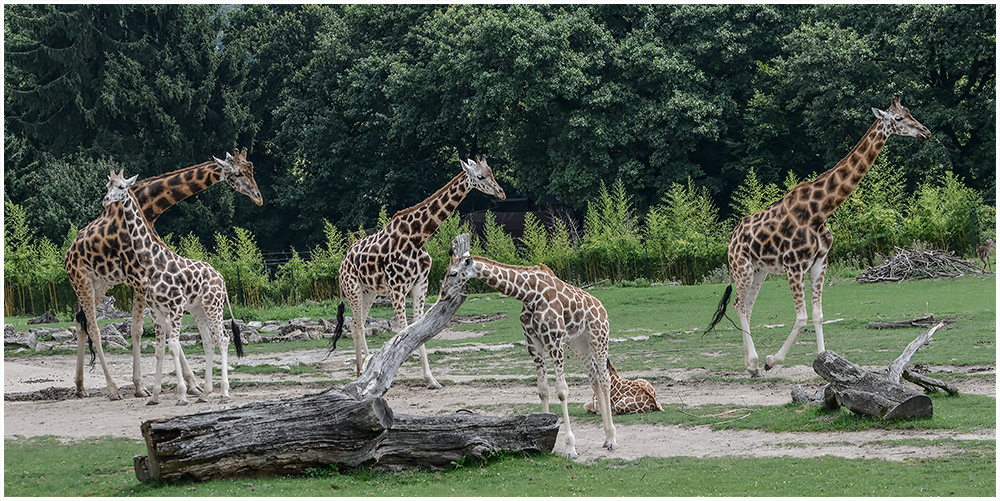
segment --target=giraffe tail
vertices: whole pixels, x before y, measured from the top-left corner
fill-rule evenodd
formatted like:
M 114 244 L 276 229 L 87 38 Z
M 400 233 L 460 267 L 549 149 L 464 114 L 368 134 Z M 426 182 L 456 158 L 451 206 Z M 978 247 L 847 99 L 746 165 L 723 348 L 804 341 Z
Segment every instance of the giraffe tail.
M 338 305 L 337 312 L 337 324 L 335 330 L 334 337 L 332 338 L 331 345 L 329 351 L 331 353 L 335 350 L 337 341 L 341 338 L 343 333 L 344 323 L 345 304 L 342 300 Z
M 723 295 L 716 312 L 711 322 L 704 333 L 707 334 L 712 331 L 717 324 L 721 321 L 725 314 L 728 303 L 732 293 L 732 284 L 729 284 Z
M 81 310 L 76 313 L 76 321 L 79 325 L 79 329 L 83 331 L 87 337 L 87 344 L 92 356 L 90 363 L 91 367 L 95 364 L 96 358 L 96 352 L 92 340 L 89 335 L 88 325 L 85 313 Z
M 231 321 L 232 338 L 234 343 L 237 355 L 241 359 L 244 355 L 243 344 L 241 334 L 238 326 L 235 321 L 235 317 L 227 294 L 226 300 L 230 311 Z

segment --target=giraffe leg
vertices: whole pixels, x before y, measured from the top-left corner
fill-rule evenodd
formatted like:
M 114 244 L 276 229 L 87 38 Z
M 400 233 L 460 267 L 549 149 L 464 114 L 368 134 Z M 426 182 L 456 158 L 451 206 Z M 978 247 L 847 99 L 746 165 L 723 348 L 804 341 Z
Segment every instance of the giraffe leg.
M 144 398 L 150 396 L 150 394 L 143 385 L 142 380 L 140 360 L 141 337 L 143 330 L 143 313 L 145 306 L 145 298 L 144 291 L 134 288 L 131 322 L 132 352 L 133 354 L 133 374 L 134 396 L 140 398 Z
M 588 332 L 580 335 L 572 339 L 569 344 L 574 353 L 581 362 L 588 374 L 597 400 L 598 406 L 606 436 L 603 447 L 609 450 L 613 450 L 618 447 L 616 440 L 616 429 L 613 422 L 613 410 L 610 391 L 611 385 L 611 377 L 608 369 L 607 348 L 599 345 L 591 346 L 592 335 Z M 602 328 L 607 332 L 607 324 L 602 325 L 598 322 L 594 322 L 588 327 L 588 331 Z
M 556 380 L 556 394 L 561 404 L 563 420 L 566 428 L 566 443 L 564 452 L 567 457 L 574 460 L 578 455 L 575 448 L 575 437 L 571 429 L 568 411 L 568 385 L 566 382 L 562 360 L 553 359 L 554 363 Z M 602 416 L 604 410 L 602 407 Z
M 147 401 L 147 405 L 157 405 L 162 388 L 163 362 L 164 356 L 165 340 L 167 329 L 166 320 L 163 314 L 154 309 L 152 314 L 156 339 L 155 340 L 154 350 L 156 362 L 154 381 L 152 388 L 150 399 Z
M 172 356 L 178 379 L 177 387 L 178 397 L 177 406 L 183 406 L 188 404 L 186 394 L 188 389 L 183 377 L 181 364 L 182 356 L 182 348 L 179 341 L 179 334 L 182 316 L 173 311 L 168 321 L 169 329 L 166 339 L 166 343 Z
M 215 340 L 216 334 L 213 330 L 215 326 L 203 306 L 195 306 L 191 305 L 189 310 L 195 319 L 202 341 L 205 358 L 205 367 L 204 386 L 198 397 L 197 402 L 200 403 L 208 402 L 213 389 L 213 378 L 215 346 Z
M 374 298 L 374 294 L 364 290 L 357 281 L 349 276 L 341 275 L 342 291 L 352 311 L 351 330 L 355 352 L 356 376 L 361 374 L 365 360 L 369 353 L 365 335 L 365 321 Z
M 101 342 L 100 330 L 96 318 L 96 298 L 103 296 L 108 288 L 101 283 L 96 284 L 88 277 L 70 277 L 77 295 L 80 309 L 83 313 L 86 324 L 86 330 L 80 324 L 76 325 L 78 345 L 77 368 L 75 376 L 76 393 L 78 397 L 88 396 L 84 388 L 83 375 L 83 369 L 86 347 L 86 342 L 89 337 L 102 367 L 106 380 L 110 400 L 118 400 L 122 398 L 108 368 Z
M 544 356 L 544 349 L 538 342 L 537 338 L 531 336 L 527 336 L 527 346 L 529 354 L 536 365 L 537 379 L 537 393 L 541 401 L 542 412 L 549 413 L 549 392 L 546 366 Z
M 790 334 L 776 354 L 767 356 L 765 362 L 765 370 L 769 370 L 782 363 L 785 359 L 787 353 L 797 337 L 802 328 L 806 325 L 808 318 L 804 297 L 804 270 L 796 269 L 788 269 L 788 280 L 792 293 L 796 311 L 796 318 L 795 323 Z
M 755 378 L 760 376 L 759 365 L 759 360 L 750 331 L 750 320 L 756 297 L 767 275 L 766 271 L 760 270 L 751 272 L 749 270 L 738 274 L 734 273 L 735 290 L 736 294 L 733 305 L 739 319 L 742 333 L 745 367 L 750 376 Z
M 426 278 L 418 280 L 411 293 L 413 298 L 413 314 L 414 322 L 418 321 L 423 315 L 427 289 L 427 283 Z M 443 387 L 433 376 L 430 369 L 425 345 L 421 344 L 418 349 L 420 361 L 422 366 L 423 375 L 430 389 L 439 389 Z
M 814 327 L 816 332 L 818 353 L 825 351 L 825 345 L 823 331 L 823 323 L 824 319 L 822 307 L 822 293 L 826 267 L 826 258 L 824 256 L 814 264 L 810 271 L 811 273 L 811 290 L 813 313 L 812 311 Z

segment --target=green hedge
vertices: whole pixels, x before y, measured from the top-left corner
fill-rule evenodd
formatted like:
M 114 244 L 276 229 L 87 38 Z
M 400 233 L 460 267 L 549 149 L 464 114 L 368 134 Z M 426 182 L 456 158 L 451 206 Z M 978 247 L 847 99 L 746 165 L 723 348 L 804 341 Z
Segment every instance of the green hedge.
M 674 184 L 643 218 L 639 216 L 621 179 L 608 188 L 604 184 L 587 208 L 580 235 L 577 222 L 554 218 L 548 227 L 532 214 L 526 214 L 524 235 L 517 240 L 503 230 L 492 213 L 486 215 L 484 237 L 473 239 L 473 253 L 511 264 L 545 264 L 564 280 L 581 285 L 606 280 L 623 284 L 676 281 L 687 284 L 728 280 L 726 252 L 730 233 L 737 216 L 722 221 L 707 190 L 689 179 L 686 185 Z M 928 177 L 915 194 L 903 194 L 898 173 L 880 160 L 828 223 L 835 239 L 829 260 L 860 268 L 876 263 L 896 246 L 907 247 L 917 240 L 973 259 L 976 247 L 989 238 L 995 238 L 995 206 L 984 204 L 981 194 L 965 186 L 962 180 L 950 172 Z M 174 243 L 172 234 L 163 239 L 181 255 L 209 262 L 225 276 L 233 303 L 249 307 L 295 304 L 308 300 L 327 301 L 339 299 L 338 268 L 346 250 L 363 232 L 344 232 L 325 221 L 325 243 L 301 255 L 293 248 L 290 257 L 269 271 L 254 235 L 244 228 L 234 228 L 230 235 L 216 234 L 215 248 L 208 250 L 191 233 Z M 49 310 L 67 314 L 75 298 L 63 268 L 63 258 L 77 231 L 72 227 L 62 245 L 33 237 L 25 209 L 8 200 L 5 204 L 4 255 L 5 315 L 37 314 Z M 752 170 L 733 196 L 732 207 L 734 214 L 766 208 L 798 182 L 791 174 L 780 187 L 759 182 Z M 455 212 L 425 245 L 433 260 L 429 288 L 434 294 L 445 273 L 451 239 L 470 228 Z M 120 286 L 111 291 L 123 305 L 130 301 L 130 289 Z M 383 207 L 378 221 L 382 226 L 390 219 Z M 472 290 L 485 290 L 482 284 L 472 283 Z

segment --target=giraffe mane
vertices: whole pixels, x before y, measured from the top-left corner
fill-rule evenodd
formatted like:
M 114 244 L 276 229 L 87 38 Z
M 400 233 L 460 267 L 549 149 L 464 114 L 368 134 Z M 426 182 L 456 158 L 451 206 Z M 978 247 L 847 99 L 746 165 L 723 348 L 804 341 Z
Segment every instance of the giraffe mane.
M 191 170 L 208 166 L 215 164 L 215 161 L 202 162 L 203 163 L 169 172 L 137 181 L 129 190 L 134 190 L 162 179 L 173 176 L 182 171 Z
M 481 256 L 474 256 L 474 259 L 488 264 L 497 265 L 501 267 L 519 271 L 541 271 L 550 275 L 555 276 L 554 272 L 544 264 L 524 266 L 526 265 L 514 265 L 503 263 Z
M 169 246 L 166 245 L 145 216 L 145 214 L 140 205 L 134 193 L 129 188 L 128 195 L 132 200 L 135 205 L 141 221 L 149 230 L 153 238 L 157 243 L 165 248 L 169 249 Z
M 458 181 L 461 177 L 466 175 L 464 171 L 458 174 L 447 183 L 431 195 L 427 197 L 422 201 L 415 205 L 398 211 L 393 215 L 393 219 L 399 218 L 417 210 L 425 206 L 430 201 L 438 198 L 448 189 Z

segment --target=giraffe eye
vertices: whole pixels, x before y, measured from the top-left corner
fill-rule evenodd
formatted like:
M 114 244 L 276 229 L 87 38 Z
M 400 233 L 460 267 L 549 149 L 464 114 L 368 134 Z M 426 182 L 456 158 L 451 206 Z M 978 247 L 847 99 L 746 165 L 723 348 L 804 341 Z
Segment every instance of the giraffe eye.
M 903 120 L 903 117 L 899 116 L 895 117 L 896 118 L 894 119 L 898 122 Z

